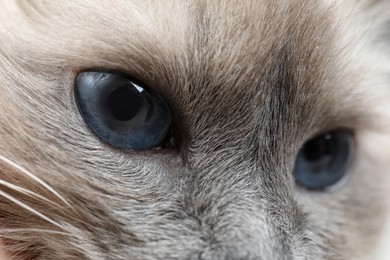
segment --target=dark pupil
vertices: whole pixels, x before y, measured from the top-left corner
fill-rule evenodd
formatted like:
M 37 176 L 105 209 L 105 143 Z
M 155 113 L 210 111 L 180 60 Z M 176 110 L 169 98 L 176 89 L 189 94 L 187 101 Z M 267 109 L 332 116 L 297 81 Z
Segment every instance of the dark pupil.
M 328 134 L 318 138 L 317 138 L 307 143 L 304 148 L 304 155 L 307 160 L 311 162 L 313 162 L 321 160 L 326 158 L 327 157 L 332 156 L 333 150 L 333 138 Z
M 112 92 L 108 97 L 107 101 L 108 103 L 108 107 L 112 115 L 116 120 L 123 121 L 128 121 L 135 117 L 138 113 L 139 109 L 142 107 L 143 101 L 142 97 L 133 89 L 129 87 L 120 87 Z

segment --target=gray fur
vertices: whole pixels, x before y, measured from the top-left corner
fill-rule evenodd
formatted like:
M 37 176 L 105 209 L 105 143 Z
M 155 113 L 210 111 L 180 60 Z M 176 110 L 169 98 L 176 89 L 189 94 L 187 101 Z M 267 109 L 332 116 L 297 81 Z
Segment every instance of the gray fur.
M 390 185 L 390 134 L 388 130 L 390 121 L 390 78 L 389 1 L 346 1 L 339 3 L 304 0 L 250 1 L 180 1 L 86 1 L 0 0 L 0 139 L 1 155 L 14 161 L 48 185 L 43 185 L 2 159 L 0 167 L 0 234 L 6 255 L 19 259 L 232 259 L 293 260 L 390 259 L 390 252 L 380 251 L 386 242 L 385 223 L 390 220 L 390 207 L 387 196 Z M 116 150 L 98 139 L 87 127 L 78 111 L 74 96 L 74 80 L 79 72 L 91 68 L 117 69 L 140 79 L 161 95 L 170 105 L 178 135 L 176 148 L 138 152 Z M 355 133 L 357 152 L 348 181 L 333 190 L 318 192 L 304 190 L 293 183 L 292 170 L 297 152 L 306 141 L 317 134 L 337 128 L 351 128 Z

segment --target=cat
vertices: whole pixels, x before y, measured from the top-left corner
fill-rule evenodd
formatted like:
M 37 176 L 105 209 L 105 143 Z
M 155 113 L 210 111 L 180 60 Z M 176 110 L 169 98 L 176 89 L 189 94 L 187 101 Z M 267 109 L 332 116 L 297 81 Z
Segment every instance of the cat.
M 344 1 L 276 0 L 227 1 L 217 0 L 146 0 L 90 1 L 0 0 L 0 234 L 3 259 L 233 259 L 293 260 L 390 259 L 390 199 L 390 3 L 386 0 L 348 0 Z

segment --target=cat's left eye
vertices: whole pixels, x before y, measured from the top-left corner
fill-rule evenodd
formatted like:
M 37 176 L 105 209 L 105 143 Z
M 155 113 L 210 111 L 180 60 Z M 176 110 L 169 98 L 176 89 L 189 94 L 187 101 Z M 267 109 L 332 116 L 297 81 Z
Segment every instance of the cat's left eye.
M 348 172 L 353 156 L 354 146 L 353 137 L 351 131 L 345 130 L 336 130 L 315 137 L 305 143 L 299 152 L 296 159 L 293 174 L 297 183 L 306 188 L 312 190 L 322 190 L 330 187 L 341 181 Z
M 124 74 L 114 72 L 98 71 L 86 71 L 80 73 L 76 79 L 76 89 L 75 94 L 79 109 L 85 121 L 92 131 L 102 139 L 108 143 L 120 149 L 137 150 L 142 150 L 159 147 L 166 138 L 171 127 L 171 116 L 169 108 L 159 95 L 152 90 L 136 82 Z

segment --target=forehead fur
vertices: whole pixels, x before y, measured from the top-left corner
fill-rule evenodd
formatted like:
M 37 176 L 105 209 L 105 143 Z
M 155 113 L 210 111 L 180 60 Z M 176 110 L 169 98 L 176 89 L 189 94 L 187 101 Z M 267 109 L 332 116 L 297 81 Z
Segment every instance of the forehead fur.
M 256 106 L 256 114 L 262 117 L 281 114 L 283 118 L 262 118 L 270 122 L 282 124 L 292 118 L 289 113 L 299 106 L 297 121 L 307 118 L 317 120 L 306 123 L 314 130 L 309 135 L 326 125 L 337 125 L 346 120 L 353 120 L 357 116 L 352 114 L 340 114 L 334 103 L 333 89 L 359 92 L 351 87 L 355 80 L 342 78 L 346 69 L 342 41 L 336 40 L 341 34 L 343 28 L 338 29 L 339 23 L 335 6 L 330 7 L 315 1 L 294 0 L 290 1 L 250 1 L 230 3 L 223 1 L 144 1 L 140 2 L 124 1 L 94 5 L 87 1 L 76 4 L 67 2 L 25 1 L 5 2 L 8 12 L 4 16 L 5 31 L 3 55 L 9 55 L 22 64 L 19 68 L 47 74 L 50 78 L 58 67 L 79 71 L 86 68 L 101 68 L 122 70 L 139 79 L 158 91 L 182 112 L 185 127 L 191 128 L 184 119 L 189 114 L 198 117 L 186 120 L 207 125 L 206 118 L 199 117 L 204 112 L 190 113 L 199 107 L 199 102 L 209 104 L 200 106 L 205 111 L 213 109 L 216 118 L 227 109 L 238 112 L 243 106 L 236 102 L 237 98 L 250 101 L 247 105 L 249 110 L 254 110 L 249 106 Z M 320 110 L 327 110 L 327 115 L 320 114 Z M 214 117 L 210 118 L 214 125 Z

